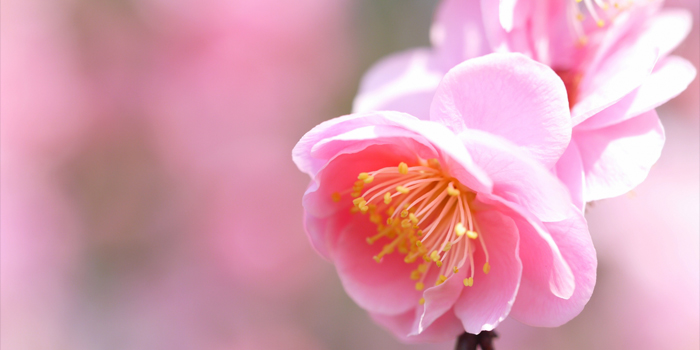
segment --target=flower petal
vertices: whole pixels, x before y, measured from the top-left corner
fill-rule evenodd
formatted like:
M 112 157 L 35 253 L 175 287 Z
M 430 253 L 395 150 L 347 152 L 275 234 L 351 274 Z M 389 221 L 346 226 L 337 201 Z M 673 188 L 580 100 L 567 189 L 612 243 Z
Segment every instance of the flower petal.
M 502 136 L 526 150 L 534 158 L 540 161 L 548 168 L 552 166 L 565 150 L 570 140 L 571 126 L 566 90 L 562 81 L 549 67 L 529 59 L 521 54 L 511 53 L 507 54 L 492 54 L 467 61 L 455 67 L 447 73 L 438 88 L 431 106 L 431 119 L 443 123 L 456 133 L 469 129 L 478 129 Z
M 659 55 L 658 47 L 650 46 L 629 44 L 615 49 L 611 54 L 594 67 L 590 67 L 585 73 L 579 86 L 577 100 L 571 111 L 573 125 L 577 125 L 595 114 L 617 102 L 640 86 L 651 73 Z
M 494 210 L 475 212 L 475 219 L 479 226 L 480 232 L 488 251 L 491 269 L 487 275 L 481 270 L 485 259 L 482 249 L 478 248 L 475 254 L 475 273 L 473 279 L 473 286 L 464 288 L 462 293 L 454 307 L 455 313 L 461 321 L 466 331 L 473 334 L 477 334 L 484 330 L 492 330 L 507 316 L 518 291 L 522 269 L 522 265 L 518 256 L 519 242 L 517 228 L 510 218 Z
M 466 276 L 466 268 L 462 268 L 458 273 L 449 277 L 448 280 L 438 286 L 434 286 L 427 289 L 424 293 L 425 303 L 423 307 L 423 311 L 414 328 L 410 335 L 415 335 L 423 333 L 434 322 L 446 312 L 452 308 L 455 302 L 459 297 L 464 287 L 463 280 Z
M 621 195 L 631 190 L 645 179 L 651 167 L 660 157 L 665 138 L 663 128 L 655 111 L 651 110 L 627 121 L 604 128 L 590 131 L 574 132 L 574 138 L 579 148 L 584 169 L 586 182 L 584 193 L 585 202 Z
M 692 64 L 685 59 L 675 56 L 671 56 L 661 60 L 654 68 L 653 72 L 641 86 L 616 103 L 577 125 L 575 130 L 591 130 L 606 127 L 629 119 L 659 106 L 683 92 L 695 77 L 696 71 Z
M 481 7 L 479 1 L 445 0 L 440 3 L 430 30 L 431 42 L 434 48 L 435 58 L 443 69 L 443 74 L 455 65 L 467 59 L 481 56 L 491 52 L 482 21 Z
M 417 318 L 417 311 L 412 310 L 400 315 L 386 315 L 370 313 L 370 315 L 374 321 L 391 331 L 400 340 L 405 343 L 432 342 L 454 341 L 464 330 L 461 323 L 452 310 L 445 313 L 440 317 L 429 327 L 419 334 L 413 335 L 408 335 L 411 331 Z
M 578 148 L 575 141 L 573 139 L 567 149 L 555 166 L 555 172 L 560 181 L 568 188 L 572 203 L 582 212 L 585 210 L 585 203 L 583 199 L 583 191 L 585 184 L 583 166 Z
M 372 258 L 383 249 L 377 245 L 369 245 L 365 239 L 376 232 L 376 226 L 364 216 L 357 214 L 349 223 L 340 229 L 339 236 L 335 246 L 331 248 L 331 255 L 344 288 L 350 297 L 361 307 L 376 313 L 387 315 L 398 315 L 415 309 L 422 294 L 414 288 L 415 282 L 409 278 L 411 270 L 415 267 L 404 262 L 402 254 L 387 254 L 379 264 Z
M 474 162 L 485 171 L 493 182 L 493 193 L 505 199 L 518 204 L 532 213 L 542 221 L 558 221 L 570 216 L 570 199 L 567 189 L 557 179 L 553 174 L 537 162 L 531 159 L 513 144 L 502 138 L 477 130 L 466 130 L 460 134 L 460 138 L 471 155 Z
M 535 232 L 541 241 L 548 246 L 550 253 L 540 256 L 548 262 L 549 270 L 549 288 L 552 294 L 563 299 L 568 299 L 573 295 L 575 288 L 574 276 L 568 264 L 562 255 L 556 243 L 541 221 L 534 217 L 527 211 L 515 204 L 493 195 L 487 195 L 477 194 L 478 201 L 507 215 L 513 220 L 519 228 L 521 227 L 528 232 Z M 572 208 L 572 215 L 579 215 L 578 211 Z
M 549 248 L 529 224 L 523 223 L 518 224 L 521 241 L 520 257 L 523 265 L 523 274 L 517 298 L 511 311 L 511 316 L 524 323 L 534 326 L 554 327 L 564 324 L 580 313 L 590 298 L 595 285 L 597 262 L 596 255 L 583 214 L 579 213 L 571 218 L 560 222 L 544 224 L 573 272 L 575 283 L 575 289 L 573 295 L 568 299 L 562 299 L 551 293 L 549 283 L 551 260 L 542 258 L 551 254 Z
M 353 102 L 353 113 L 383 110 L 390 110 L 408 113 L 425 120 L 429 119 L 430 102 L 431 102 L 435 91 L 446 69 L 440 69 L 433 61 L 433 55 L 429 49 L 415 49 L 394 54 L 383 59 L 377 63 L 363 76 L 358 93 Z

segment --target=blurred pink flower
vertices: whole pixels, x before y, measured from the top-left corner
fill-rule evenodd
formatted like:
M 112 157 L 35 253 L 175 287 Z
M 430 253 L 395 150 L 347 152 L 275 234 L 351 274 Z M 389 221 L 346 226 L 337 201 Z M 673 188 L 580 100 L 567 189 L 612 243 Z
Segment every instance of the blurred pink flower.
M 659 157 L 664 141 L 663 129 L 654 109 L 683 91 L 694 78 L 696 69 L 685 59 L 668 55 L 688 34 L 693 19 L 686 10 L 658 10 L 660 2 L 627 5 L 619 8 L 609 3 L 586 0 L 581 5 L 574 1 L 543 1 L 527 0 L 509 1 L 445 0 L 440 6 L 431 31 L 432 50 L 424 49 L 409 50 L 389 57 L 375 65 L 364 78 L 354 104 L 354 111 L 389 110 L 404 111 L 427 120 L 430 101 L 444 73 L 463 60 L 493 52 L 520 52 L 553 68 L 563 80 L 567 88 L 573 126 L 572 141 L 554 170 L 569 189 L 575 204 L 582 209 L 585 202 L 616 196 L 627 192 L 643 181 L 651 167 Z M 586 5 L 588 16 L 584 15 L 578 8 Z
M 313 178 L 304 196 L 305 222 L 310 241 L 321 255 L 334 262 L 347 293 L 377 321 L 405 341 L 436 341 L 452 339 L 465 330 L 471 333 L 494 329 L 509 313 L 524 323 L 540 326 L 559 326 L 579 314 L 590 297 L 595 283 L 596 258 L 583 215 L 571 205 L 566 189 L 542 164 L 552 166 L 569 142 L 570 121 L 564 86 L 552 70 L 519 54 L 493 54 L 464 62 L 448 72 L 437 89 L 430 111 L 431 121 L 425 121 L 401 112 L 369 112 L 340 117 L 319 125 L 306 134 L 292 151 L 298 168 Z M 387 243 L 380 249 L 373 245 L 377 240 Z

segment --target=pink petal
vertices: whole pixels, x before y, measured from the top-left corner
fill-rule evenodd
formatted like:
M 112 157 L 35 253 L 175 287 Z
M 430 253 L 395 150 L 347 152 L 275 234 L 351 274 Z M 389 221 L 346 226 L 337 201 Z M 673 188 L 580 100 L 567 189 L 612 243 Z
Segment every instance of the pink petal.
M 560 298 L 551 293 L 549 283 L 549 274 L 551 261 L 542 258 L 551 254 L 548 245 L 540 239 L 538 234 L 527 224 L 518 224 L 521 241 L 520 257 L 523 265 L 523 274 L 517 298 L 511 311 L 511 316 L 524 323 L 535 326 L 553 327 L 562 325 L 580 313 L 590 298 L 595 285 L 597 263 L 596 254 L 589 234 L 586 222 L 582 214 L 578 214 L 571 218 L 557 223 L 545 223 L 545 227 L 552 237 L 571 269 L 575 278 L 575 289 L 573 295 L 567 299 Z
M 675 56 L 671 56 L 661 60 L 654 68 L 653 72 L 641 86 L 613 105 L 605 109 L 576 126 L 575 130 L 591 130 L 606 127 L 634 117 L 659 106 L 683 92 L 695 77 L 696 71 L 692 64 L 685 59 Z
M 436 12 L 435 18 L 431 27 L 430 35 L 436 58 L 444 69 L 443 74 L 455 65 L 465 60 L 491 53 L 491 48 L 487 39 L 482 21 L 481 9 L 479 1 L 446 0 L 441 2 Z
M 455 67 L 447 73 L 438 88 L 431 106 L 431 119 L 443 123 L 456 133 L 469 129 L 477 129 L 501 136 L 522 147 L 533 157 L 541 162 L 548 168 L 552 166 L 565 150 L 570 140 L 571 125 L 566 90 L 562 81 L 549 67 L 531 60 L 520 54 L 492 54 L 469 60 Z
M 470 333 L 477 334 L 483 330 L 492 330 L 507 316 L 518 291 L 522 269 L 522 265 L 518 256 L 519 240 L 517 228 L 512 220 L 497 211 L 484 211 L 475 213 L 475 219 L 479 226 L 480 232 L 488 251 L 491 270 L 489 274 L 484 274 L 482 267 L 486 259 L 480 247 L 475 254 L 475 274 L 473 278 L 473 286 L 464 288 L 462 294 L 454 306 L 455 313 L 462 322 L 465 330 Z
M 445 282 L 438 286 L 433 286 L 427 289 L 424 293 L 425 303 L 423 307 L 423 311 L 412 330 L 411 335 L 415 335 L 423 333 L 428 328 L 440 317 L 446 312 L 451 309 L 456 301 L 459 297 L 464 287 L 463 281 L 466 276 L 466 268 L 462 268 L 458 273 L 451 276 Z
M 405 343 L 432 342 L 454 341 L 464 330 L 461 323 L 452 310 L 448 311 L 439 318 L 429 327 L 420 334 L 414 335 L 409 335 L 417 318 L 416 311 L 412 310 L 400 315 L 386 315 L 370 313 L 370 315 L 374 321 L 388 329 L 400 340 Z
M 579 151 L 575 141 L 573 139 L 567 149 L 555 166 L 555 172 L 560 181 L 568 188 L 572 203 L 582 212 L 585 210 L 585 203 L 583 199 L 583 191 L 585 184 L 583 166 Z
M 549 266 L 549 288 L 552 294 L 563 299 L 568 299 L 573 295 L 575 287 L 574 276 L 566 261 L 563 257 L 556 243 L 541 221 L 531 215 L 532 214 L 515 204 L 493 195 L 487 195 L 477 194 L 478 201 L 507 215 L 520 227 L 529 232 L 535 232 L 539 237 L 539 239 L 547 245 L 550 253 L 541 256 L 549 263 L 541 266 Z M 579 213 L 574 209 L 571 216 L 576 215 Z
M 398 315 L 415 309 L 423 293 L 414 289 L 415 281 L 410 279 L 410 272 L 415 268 L 414 264 L 405 264 L 403 255 L 394 253 L 385 255 L 380 264 L 373 260 L 373 256 L 380 252 L 382 248 L 379 244 L 370 246 L 365 239 L 376 232 L 376 226 L 364 216 L 357 214 L 348 224 L 341 228 L 337 242 L 331 249 L 331 255 L 344 288 L 350 297 L 361 307 L 372 312 L 387 315 Z
M 533 57 L 531 42 L 528 31 L 521 28 L 515 31 L 515 27 L 521 26 L 529 19 L 532 2 L 528 0 L 520 0 L 516 1 L 508 0 L 481 0 L 480 2 L 482 15 L 486 36 L 490 44 L 492 52 L 519 52 L 524 54 L 529 57 Z M 512 22 L 508 23 L 511 18 L 512 16 Z M 508 12 L 512 10 L 512 15 Z
M 368 112 L 336 118 L 320 124 L 305 134 L 292 151 L 295 164 L 304 172 L 312 176 L 313 182 L 306 193 L 315 191 L 318 187 L 316 174 L 335 157 L 341 154 L 358 152 L 372 145 L 382 144 L 411 145 L 423 145 L 408 149 L 423 159 L 438 158 L 444 161 L 443 165 L 453 168 L 452 175 L 465 185 L 479 192 L 491 192 L 491 181 L 482 170 L 475 165 L 457 137 L 449 130 L 438 123 L 420 120 L 407 114 L 395 112 Z
M 425 49 L 415 49 L 391 55 L 378 62 L 363 76 L 358 93 L 353 102 L 353 113 L 362 112 L 386 110 L 405 112 L 425 120 L 429 119 L 429 109 L 435 91 L 446 69 L 439 69 L 433 61 L 431 50 Z
M 617 47 L 597 65 L 588 69 L 584 75 L 579 87 L 576 103 L 571 110 L 572 122 L 576 125 L 620 100 L 641 85 L 651 73 L 658 57 L 659 51 L 656 47 L 629 43 L 624 46 Z
M 604 128 L 590 131 L 574 132 L 574 138 L 579 148 L 586 178 L 586 186 L 584 192 L 584 201 L 590 201 L 618 196 L 631 190 L 645 179 L 651 167 L 659 159 L 665 138 L 663 128 L 655 111 L 651 110 L 627 121 Z
M 466 130 L 459 136 L 476 164 L 485 171 L 493 182 L 493 194 L 520 205 L 543 221 L 558 221 L 570 216 L 570 199 L 567 189 L 557 179 L 554 175 L 540 164 L 530 158 L 516 146 L 504 139 L 478 130 Z
M 644 28 L 639 30 L 639 33 L 633 39 L 637 41 L 635 45 L 641 45 L 657 47 L 659 50 L 659 56 L 664 57 L 676 48 L 686 37 L 689 33 L 692 27 L 692 15 L 689 10 L 681 9 L 663 9 L 657 13 L 644 23 Z

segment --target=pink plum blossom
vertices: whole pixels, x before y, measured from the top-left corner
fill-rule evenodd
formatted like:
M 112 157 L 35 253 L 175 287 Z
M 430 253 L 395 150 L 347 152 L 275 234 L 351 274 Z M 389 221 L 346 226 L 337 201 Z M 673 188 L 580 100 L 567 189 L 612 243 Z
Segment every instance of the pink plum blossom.
M 610 1 L 540 0 L 444 0 L 440 6 L 431 29 L 432 49 L 415 49 L 393 55 L 377 63 L 364 78 L 354 104 L 354 111 L 395 110 L 410 113 L 422 119 L 429 119 L 430 103 L 443 75 L 453 66 L 467 59 L 493 52 L 520 52 L 554 69 L 566 85 L 573 127 L 571 144 L 552 170 L 569 188 L 573 202 L 582 209 L 585 202 L 621 195 L 629 191 L 644 180 L 650 168 L 658 159 L 665 140 L 663 128 L 654 109 L 682 92 L 695 77 L 695 69 L 687 60 L 668 54 L 687 36 L 693 20 L 688 11 L 676 9 L 659 10 L 661 1 L 627 2 L 623 5 Z
M 346 291 L 355 302 L 370 313 L 371 317 L 404 341 L 438 341 L 452 339 L 465 330 L 471 333 L 494 329 L 507 315 L 534 326 L 559 326 L 577 315 L 590 298 L 595 282 L 597 261 L 584 217 L 572 204 L 565 188 L 549 170 L 569 144 L 571 128 L 565 86 L 551 69 L 520 54 L 494 54 L 462 62 L 447 73 L 439 85 L 430 107 L 430 121 L 395 111 L 365 112 L 344 116 L 322 123 L 303 136 L 292 152 L 298 168 L 313 178 L 303 198 L 306 231 L 317 252 L 334 263 Z

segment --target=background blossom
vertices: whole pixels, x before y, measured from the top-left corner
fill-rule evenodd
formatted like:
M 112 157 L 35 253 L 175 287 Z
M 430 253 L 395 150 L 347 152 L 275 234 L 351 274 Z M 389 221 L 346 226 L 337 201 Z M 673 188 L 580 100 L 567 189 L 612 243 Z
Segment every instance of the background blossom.
M 299 201 L 308 180 L 289 160 L 289 150 L 308 129 L 329 117 L 348 113 L 360 78 L 371 63 L 392 52 L 428 43 L 428 31 L 436 1 L 400 0 L 265 2 L 86 0 L 71 1 L 3 0 L 0 4 L 0 143 L 0 348 L 93 349 L 117 345 L 130 349 L 177 348 L 250 349 L 286 346 L 295 349 L 452 349 L 454 342 L 406 346 L 378 326 L 346 296 L 332 267 L 314 253 L 303 233 Z M 698 250 L 698 79 L 687 91 L 658 111 L 666 127 L 667 147 L 634 198 L 623 197 L 597 203 L 588 215 L 600 261 L 600 278 L 592 300 L 580 316 L 563 327 L 552 329 L 531 328 L 509 320 L 500 325 L 499 349 L 588 349 L 608 346 L 641 349 L 698 349 Z M 694 25 L 689 38 L 675 51 L 698 65 L 698 2 L 675 0 L 667 4 L 693 9 Z M 636 225 L 625 245 L 607 241 L 608 230 L 619 230 L 622 224 Z M 645 274 L 649 267 L 666 272 L 665 279 Z M 258 251 L 276 252 L 275 259 L 260 261 Z M 272 209 L 268 212 L 252 212 L 257 205 Z

